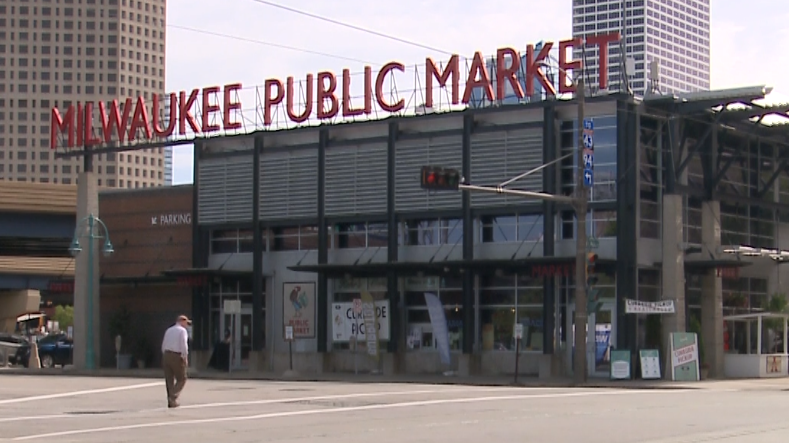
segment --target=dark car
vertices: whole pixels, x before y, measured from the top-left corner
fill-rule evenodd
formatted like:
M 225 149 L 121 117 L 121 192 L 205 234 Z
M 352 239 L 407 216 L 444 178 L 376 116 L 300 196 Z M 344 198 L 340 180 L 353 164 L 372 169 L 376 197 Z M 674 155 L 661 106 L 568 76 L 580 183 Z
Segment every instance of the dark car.
M 42 368 L 51 368 L 55 366 L 64 366 L 72 363 L 73 351 L 73 340 L 68 338 L 66 334 L 52 334 L 44 337 L 38 340 L 38 352 Z
M 27 366 L 30 348 L 28 339 L 26 337 L 19 335 L 15 335 L 4 333 L 0 333 L 0 344 L 8 353 L 8 362 L 13 365 L 22 365 Z

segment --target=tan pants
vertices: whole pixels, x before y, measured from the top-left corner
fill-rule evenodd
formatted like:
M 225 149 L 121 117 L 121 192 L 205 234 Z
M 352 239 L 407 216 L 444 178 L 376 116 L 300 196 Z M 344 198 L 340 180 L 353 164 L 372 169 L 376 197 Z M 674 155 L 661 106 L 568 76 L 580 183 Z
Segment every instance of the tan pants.
M 169 403 L 175 403 L 186 383 L 187 377 L 187 370 L 185 362 L 181 354 L 168 351 L 163 354 L 163 366 L 165 378 L 167 394 Z

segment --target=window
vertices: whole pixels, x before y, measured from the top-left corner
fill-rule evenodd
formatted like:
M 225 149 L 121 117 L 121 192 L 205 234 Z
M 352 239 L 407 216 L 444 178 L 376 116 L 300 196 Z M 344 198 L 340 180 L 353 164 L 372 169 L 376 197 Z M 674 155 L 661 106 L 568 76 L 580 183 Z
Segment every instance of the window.
M 247 230 L 231 229 L 229 230 L 217 230 L 211 232 L 211 254 L 242 253 L 253 252 L 253 234 L 252 230 Z
M 399 224 L 398 242 L 400 245 L 413 246 L 422 246 L 448 244 L 452 245 L 460 243 L 462 240 L 463 224 L 461 219 L 434 219 L 432 220 L 410 220 Z
M 411 350 L 428 349 L 432 350 L 436 348 L 436 344 L 426 300 L 426 293 L 433 294 L 438 297 L 445 311 L 449 333 L 450 350 L 460 350 L 462 345 L 462 316 L 463 312 L 462 303 L 462 282 L 460 278 L 448 277 L 427 276 L 421 278 L 417 277 L 407 278 L 405 282 L 405 295 L 407 334 L 407 348 Z
M 522 324 L 524 329 L 524 335 L 521 341 L 521 350 L 541 351 L 543 347 L 542 338 L 544 334 L 542 317 L 543 289 L 543 278 L 526 275 L 503 274 L 482 276 L 480 280 L 480 289 L 479 293 L 481 342 L 483 351 L 515 351 L 515 341 L 512 336 L 513 327 L 517 323 Z

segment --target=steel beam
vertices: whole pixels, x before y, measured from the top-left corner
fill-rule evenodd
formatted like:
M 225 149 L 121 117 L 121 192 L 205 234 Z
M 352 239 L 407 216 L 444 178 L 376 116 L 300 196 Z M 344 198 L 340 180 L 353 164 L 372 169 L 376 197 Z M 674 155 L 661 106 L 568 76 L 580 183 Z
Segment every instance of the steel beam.
M 508 189 L 501 187 L 480 186 L 474 185 L 462 184 L 458 186 L 460 190 L 478 191 L 501 194 L 506 194 L 539 199 L 570 204 L 574 203 L 573 197 L 555 195 L 539 192 L 516 190 Z
M 708 127 L 704 134 L 695 144 L 692 150 L 688 152 L 687 158 L 683 159 L 676 172 L 676 175 L 681 175 L 699 149 L 707 140 L 713 132 L 717 127 L 719 123 L 722 113 L 718 113 L 715 117 L 713 121 L 708 123 Z

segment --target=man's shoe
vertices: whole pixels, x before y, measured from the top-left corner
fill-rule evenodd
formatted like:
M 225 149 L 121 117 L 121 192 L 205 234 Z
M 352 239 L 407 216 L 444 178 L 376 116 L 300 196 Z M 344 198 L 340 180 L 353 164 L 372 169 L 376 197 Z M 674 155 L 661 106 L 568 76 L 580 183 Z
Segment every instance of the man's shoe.
M 168 408 L 177 408 L 179 405 L 179 403 L 174 401 L 168 403 Z

